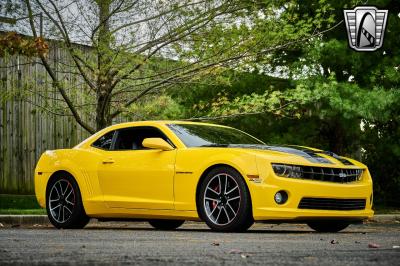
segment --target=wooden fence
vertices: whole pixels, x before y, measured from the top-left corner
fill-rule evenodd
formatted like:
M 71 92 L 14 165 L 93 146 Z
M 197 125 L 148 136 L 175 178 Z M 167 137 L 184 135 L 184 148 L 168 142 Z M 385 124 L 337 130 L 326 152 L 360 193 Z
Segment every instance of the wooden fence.
M 0 57 L 0 166 L 0 194 L 8 193 L 29 194 L 34 193 L 33 175 L 35 166 L 40 156 L 45 150 L 72 147 L 89 135 L 77 124 L 71 116 L 60 116 L 51 113 L 52 109 L 51 103 L 62 102 L 59 93 L 50 86 L 43 86 L 43 84 L 50 83 L 50 79 L 38 58 L 26 58 L 19 55 Z M 50 43 L 49 60 L 54 64 L 61 62 L 68 62 L 68 55 L 64 48 L 58 47 L 57 43 Z M 72 73 L 63 75 L 64 82 L 69 82 L 74 89 L 79 90 L 80 79 Z M 48 111 L 38 107 L 47 106 Z M 80 97 L 78 93 L 73 97 Z M 82 49 L 88 49 L 83 46 Z

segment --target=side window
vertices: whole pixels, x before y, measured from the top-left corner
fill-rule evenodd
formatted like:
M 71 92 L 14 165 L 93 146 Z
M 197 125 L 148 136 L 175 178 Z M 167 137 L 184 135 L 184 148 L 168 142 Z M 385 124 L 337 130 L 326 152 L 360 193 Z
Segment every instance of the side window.
M 168 139 L 159 129 L 152 127 L 133 127 L 127 128 L 117 130 L 117 135 L 115 143 L 113 150 L 140 150 L 147 149 L 142 146 L 143 139 L 147 138 L 161 138 L 165 140 L 170 143 L 172 143 Z
M 110 150 L 111 148 L 113 138 L 115 131 L 111 131 L 102 136 L 93 143 L 92 146 L 102 149 L 106 150 Z

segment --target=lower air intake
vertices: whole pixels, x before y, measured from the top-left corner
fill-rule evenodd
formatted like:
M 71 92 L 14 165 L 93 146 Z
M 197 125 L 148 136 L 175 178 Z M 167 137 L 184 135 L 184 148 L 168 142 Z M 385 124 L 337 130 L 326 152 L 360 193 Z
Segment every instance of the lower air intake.
M 306 209 L 329 210 L 361 210 L 365 209 L 366 201 L 365 199 L 343 199 L 321 198 L 312 198 L 306 197 L 308 198 L 302 198 L 298 206 L 299 209 Z

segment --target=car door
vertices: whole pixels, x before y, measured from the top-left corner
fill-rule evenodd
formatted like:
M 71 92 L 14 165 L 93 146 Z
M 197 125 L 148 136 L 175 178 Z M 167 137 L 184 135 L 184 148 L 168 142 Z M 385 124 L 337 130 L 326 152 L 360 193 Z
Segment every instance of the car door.
M 143 139 L 148 138 L 160 137 L 172 144 L 168 138 L 158 129 L 154 127 L 141 127 L 132 127 L 116 130 L 110 150 L 106 151 L 102 151 L 102 158 L 98 170 L 99 183 L 106 203 L 109 207 L 118 208 L 162 209 L 173 209 L 173 181 L 175 170 L 175 164 L 176 150 L 167 151 L 163 151 L 155 149 L 147 149 L 141 146 Z

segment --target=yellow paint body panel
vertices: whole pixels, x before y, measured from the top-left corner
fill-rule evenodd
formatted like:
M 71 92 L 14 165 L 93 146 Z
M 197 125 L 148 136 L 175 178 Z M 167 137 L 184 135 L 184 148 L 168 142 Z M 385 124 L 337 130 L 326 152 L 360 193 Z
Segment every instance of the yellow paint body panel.
M 372 179 L 366 166 L 356 161 L 349 159 L 354 165 L 346 165 L 330 157 L 334 164 L 329 165 L 312 163 L 302 157 L 277 151 L 236 148 L 221 148 L 205 147 L 187 148 L 182 142 L 168 127 L 168 123 L 192 123 L 176 121 L 150 121 L 118 124 L 107 128 L 93 135 L 72 149 L 46 151 L 41 157 L 35 170 L 35 190 L 38 201 L 42 207 L 46 207 L 46 186 L 53 173 L 64 171 L 70 173 L 78 183 L 86 213 L 91 217 L 106 218 L 153 218 L 199 220 L 196 204 L 196 192 L 201 176 L 211 167 L 218 165 L 227 165 L 237 170 L 245 180 L 251 196 L 253 216 L 255 220 L 283 220 L 325 218 L 329 217 L 362 220 L 373 216 L 371 197 L 372 193 Z M 112 130 L 137 126 L 149 126 L 158 128 L 174 143 L 175 149 L 166 152 L 160 149 L 140 150 L 108 151 L 92 147 L 91 144 L 101 136 Z M 362 180 L 350 183 L 336 183 L 279 177 L 274 174 L 271 163 L 282 163 L 311 166 L 364 169 Z M 357 199 L 366 199 L 366 206 L 365 210 L 347 211 L 298 209 L 297 207 L 302 197 Z M 285 204 L 279 205 L 274 202 L 274 194 L 280 190 L 285 190 L 289 196 Z

